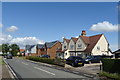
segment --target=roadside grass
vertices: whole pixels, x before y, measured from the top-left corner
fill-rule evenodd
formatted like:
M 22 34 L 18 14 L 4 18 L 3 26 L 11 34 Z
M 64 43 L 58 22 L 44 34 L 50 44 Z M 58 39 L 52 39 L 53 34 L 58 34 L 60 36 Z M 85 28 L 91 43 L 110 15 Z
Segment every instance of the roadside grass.
M 0 56 L 0 65 L 4 65 L 6 63 L 2 60 L 2 56 Z
M 102 72 L 100 72 L 99 75 L 101 77 L 107 77 L 109 79 L 116 80 L 120 80 L 120 74 L 114 73 Z
M 18 56 L 19 59 L 26 59 L 26 57 L 24 56 Z

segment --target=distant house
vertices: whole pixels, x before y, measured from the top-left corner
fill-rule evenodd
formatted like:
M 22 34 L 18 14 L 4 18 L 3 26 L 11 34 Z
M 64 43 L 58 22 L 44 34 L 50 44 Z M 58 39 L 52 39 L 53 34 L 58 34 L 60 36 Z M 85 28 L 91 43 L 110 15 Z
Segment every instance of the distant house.
M 120 49 L 117 50 L 112 53 L 115 54 L 115 58 L 120 58 Z
M 56 56 L 56 51 L 62 47 L 61 42 L 57 41 L 54 41 L 50 42 L 46 42 L 45 44 L 45 48 L 47 55 L 51 56 L 49 57 L 51 58 L 55 58 Z
M 20 49 L 20 55 L 21 53 L 24 57 L 25 55 L 25 49 Z
M 26 45 L 25 50 L 25 55 L 34 56 L 36 56 L 36 45 Z
M 36 50 L 37 48 L 36 53 L 36 55 L 39 56 L 46 54 L 47 54 L 46 49 L 44 44 L 37 44 Z
M 77 37 L 71 37 L 71 39 L 68 39 L 64 38 L 63 40 L 62 49 L 57 51 L 57 58 L 58 57 L 64 58 L 68 58 L 70 56 L 79 56 L 84 58 L 89 55 L 112 55 L 109 48 L 109 44 L 105 36 L 102 34 L 91 36 L 86 36 L 86 31 L 83 30 L 80 36 L 76 38 Z M 61 56 L 63 57 L 59 56 L 58 55 L 63 54 L 63 53 L 65 54 Z

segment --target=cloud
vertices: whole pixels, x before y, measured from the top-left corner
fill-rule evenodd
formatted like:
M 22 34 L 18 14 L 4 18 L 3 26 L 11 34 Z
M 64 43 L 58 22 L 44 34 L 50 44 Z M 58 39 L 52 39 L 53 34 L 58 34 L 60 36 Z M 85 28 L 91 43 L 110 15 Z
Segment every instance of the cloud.
M 10 35 L 8 35 L 0 33 L 0 44 L 4 43 L 2 44 L 6 43 L 9 43 L 12 39 L 13 37 Z
M 8 43 L 11 44 L 17 44 L 21 47 L 25 47 L 25 45 L 31 45 L 40 44 L 44 44 L 44 41 L 42 40 L 37 39 L 39 38 L 33 37 L 22 37 L 14 38 L 10 35 L 2 34 L 1 32 L 0 37 L 0 44 Z
M 107 21 L 103 21 L 105 22 L 94 24 L 92 25 L 90 29 L 92 31 L 105 32 L 109 32 L 118 31 L 118 25 L 117 24 L 113 24 Z
M 3 26 L 3 24 L 0 24 L 0 28 L 4 27 Z
M 17 44 L 21 46 L 30 45 L 39 44 L 43 44 L 45 42 L 41 40 L 40 40 L 35 37 L 24 37 L 22 38 L 16 38 L 12 39 L 10 43 L 13 44 L 13 43 Z
M 18 31 L 18 27 L 14 26 L 10 26 L 12 27 L 8 27 L 7 30 L 9 32 L 15 32 L 17 29 Z

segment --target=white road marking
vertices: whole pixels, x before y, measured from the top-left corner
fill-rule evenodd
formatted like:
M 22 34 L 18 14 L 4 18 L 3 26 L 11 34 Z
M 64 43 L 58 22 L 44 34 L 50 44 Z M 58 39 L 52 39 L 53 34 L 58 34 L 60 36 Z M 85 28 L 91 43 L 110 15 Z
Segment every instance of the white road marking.
M 55 75 L 55 74 L 50 72 L 37 67 L 34 67 L 34 68 L 45 72 L 50 74 Z
M 28 65 L 27 63 L 22 62 L 23 64 Z

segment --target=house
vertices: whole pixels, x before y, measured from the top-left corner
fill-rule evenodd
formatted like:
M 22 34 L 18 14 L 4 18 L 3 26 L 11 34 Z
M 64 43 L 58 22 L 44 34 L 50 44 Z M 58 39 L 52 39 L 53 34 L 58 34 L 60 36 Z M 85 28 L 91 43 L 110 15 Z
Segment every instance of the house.
M 30 56 L 36 56 L 36 45 L 26 45 L 25 50 L 25 55 Z
M 45 48 L 46 54 L 50 56 L 50 58 L 54 59 L 56 56 L 56 50 L 60 49 L 62 47 L 61 42 L 57 41 L 54 41 L 50 42 L 46 42 L 45 44 Z
M 46 54 L 47 54 L 46 49 L 44 44 L 37 44 L 36 50 L 37 48 L 36 53 L 36 55 L 39 56 Z
M 25 49 L 20 49 L 20 55 L 21 53 L 24 57 L 25 55 Z
M 62 49 L 57 51 L 57 57 L 65 58 L 65 59 L 69 57 L 70 56 L 79 56 L 83 58 L 84 58 L 89 55 L 112 55 L 109 48 L 109 44 L 105 36 L 103 35 L 105 34 L 101 34 L 90 36 L 86 36 L 86 31 L 83 30 L 80 36 L 76 38 L 77 37 L 71 37 L 71 39 L 68 39 L 64 38 L 63 40 Z M 60 56 L 60 54 L 63 54 L 64 52 L 64 55 Z
M 117 50 L 112 53 L 115 54 L 115 58 L 120 58 L 120 49 Z

